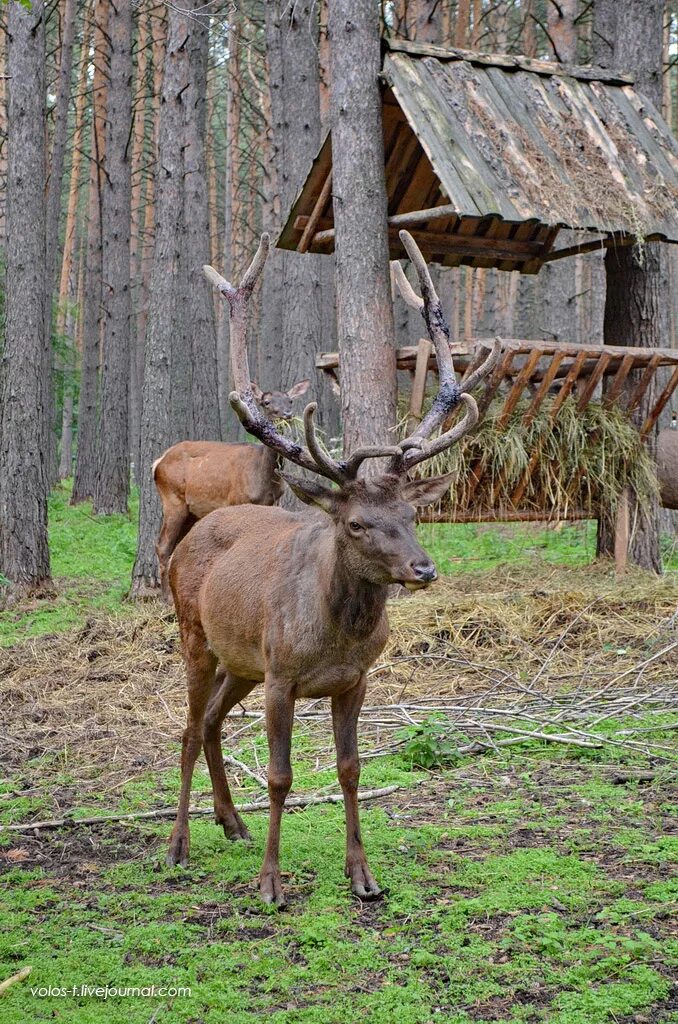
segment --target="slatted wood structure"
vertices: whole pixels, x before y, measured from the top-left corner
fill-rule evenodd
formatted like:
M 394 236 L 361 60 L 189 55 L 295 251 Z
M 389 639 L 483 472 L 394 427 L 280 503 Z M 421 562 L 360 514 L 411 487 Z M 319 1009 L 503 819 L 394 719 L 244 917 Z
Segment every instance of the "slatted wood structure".
M 637 236 L 678 242 L 678 145 L 653 105 L 633 89 L 631 77 L 592 67 L 574 67 L 504 55 L 488 55 L 399 41 L 385 41 L 383 106 L 384 150 L 391 257 L 405 256 L 397 232 L 407 226 L 427 259 L 449 266 L 468 265 L 536 273 L 545 262 L 597 248 L 633 243 Z M 331 139 L 327 136 L 277 242 L 283 248 L 325 253 L 334 250 Z M 555 249 L 556 238 L 563 227 L 583 232 L 578 245 Z
M 506 425 L 521 401 L 525 403 L 521 423 L 527 429 L 549 396 L 548 415 L 553 422 L 567 397 L 573 397 L 582 414 L 602 381 L 606 381 L 602 402 L 604 406 L 619 405 L 630 414 L 634 412 L 650 388 L 655 387 L 651 409 L 640 428 L 641 438 L 647 438 L 678 386 L 678 351 L 574 344 L 512 339 L 503 341 L 503 355 L 497 367 L 483 386 L 478 402 L 481 415 L 497 397 L 502 403 L 496 422 L 498 430 Z M 472 470 L 472 478 L 466 492 L 469 500 L 466 506 L 455 510 L 454 514 L 437 513 L 437 520 L 460 522 L 548 520 L 562 517 L 562 509 L 554 508 L 547 495 L 525 501 L 528 485 L 541 453 L 538 445 L 529 455 L 529 464 L 507 502 L 498 503 L 501 482 L 490 478 L 489 467 L 479 460 Z M 397 350 L 398 370 L 410 372 L 412 380 L 409 415 L 416 420 L 421 416 L 428 374 L 437 372 L 429 339 L 421 339 L 417 347 L 407 347 Z M 456 369 L 462 380 L 485 350 L 480 339 L 452 347 Z M 322 353 L 317 360 L 317 367 L 335 379 L 340 370 L 338 353 Z M 567 519 L 590 518 L 600 513 L 601 509 L 579 508 L 575 505 L 567 510 Z M 657 387 L 656 375 L 660 368 L 665 368 L 661 386 Z M 571 494 L 577 494 L 577 479 L 570 481 Z

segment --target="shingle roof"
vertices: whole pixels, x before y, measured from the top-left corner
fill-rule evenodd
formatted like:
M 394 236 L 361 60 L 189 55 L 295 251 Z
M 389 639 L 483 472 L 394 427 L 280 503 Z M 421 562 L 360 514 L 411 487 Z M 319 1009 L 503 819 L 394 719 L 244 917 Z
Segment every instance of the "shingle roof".
M 573 67 L 509 56 L 484 55 L 410 43 L 390 42 L 384 58 L 384 137 L 389 216 L 443 205 L 451 207 L 450 217 L 421 223 L 411 230 L 428 256 L 452 266 L 459 263 L 536 271 L 562 227 L 678 241 L 678 145 L 654 106 L 632 88 L 630 77 L 588 67 Z M 295 249 L 331 168 L 331 147 L 327 139 L 278 241 L 281 246 Z M 333 244 L 331 196 L 327 194 L 310 250 L 331 251 Z M 392 256 L 402 255 L 394 222 L 391 232 Z

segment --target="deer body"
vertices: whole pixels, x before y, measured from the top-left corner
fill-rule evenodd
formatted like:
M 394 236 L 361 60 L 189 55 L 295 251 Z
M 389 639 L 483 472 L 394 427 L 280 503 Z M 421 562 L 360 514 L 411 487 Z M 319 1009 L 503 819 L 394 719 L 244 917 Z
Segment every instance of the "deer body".
M 231 312 L 231 361 L 236 388 L 229 400 L 246 428 L 281 457 L 332 481 L 338 488 L 281 474 L 296 496 L 316 511 L 299 513 L 250 505 L 219 509 L 204 518 L 179 544 L 171 561 L 169 576 L 179 621 L 188 682 L 188 724 L 183 736 L 181 795 L 168 853 L 169 864 L 186 863 L 189 849 L 188 813 L 193 765 L 203 745 L 212 783 L 216 820 L 229 838 L 248 838 L 247 829 L 232 803 L 221 751 L 221 726 L 228 711 L 262 682 L 269 753 L 268 780 L 270 819 L 266 851 L 260 875 L 260 892 L 264 902 L 284 905 L 279 865 L 280 826 L 284 803 L 292 782 L 290 754 L 295 702 L 298 698 L 330 697 L 339 776 L 346 812 L 346 872 L 355 895 L 368 900 L 381 892 L 370 870 L 362 844 L 357 795 L 360 772 L 356 723 L 366 690 L 368 670 L 383 649 L 388 636 L 386 600 L 388 586 L 397 582 L 415 591 L 435 581 L 435 567 L 418 542 L 415 531 L 415 508 L 437 501 L 450 486 L 451 476 L 408 480 L 409 469 L 452 444 L 477 421 L 478 410 L 469 390 L 491 370 L 501 354 L 498 342 L 485 362 L 467 377 L 467 389 L 457 386 L 442 309 L 424 262 L 410 235 L 400 235 L 416 266 L 424 298 L 419 300 L 399 268 L 396 278 L 406 300 L 422 311 L 435 347 L 440 373 L 440 391 L 431 408 L 409 439 L 396 446 L 377 445 L 356 450 L 344 461 L 334 461 L 318 442 L 313 422 L 314 404 L 304 410 L 306 447 L 280 434 L 260 412 L 250 385 L 246 346 L 246 306 L 267 255 L 268 237 L 263 235 L 259 250 L 237 290 L 208 267 L 205 274 L 228 300 Z M 389 458 L 388 469 L 366 480 L 358 475 L 365 459 Z M 431 440 L 457 404 L 466 406 L 466 415 L 455 426 Z
M 279 456 L 265 445 L 203 441 L 182 441 L 170 447 L 153 465 L 153 477 L 162 504 L 163 518 L 156 546 L 163 597 L 169 602 L 168 564 L 175 547 L 197 521 L 218 508 L 242 504 L 273 505 L 282 495 L 284 487 L 276 472 Z M 265 415 L 274 419 L 288 419 L 292 417 L 294 399 L 304 394 L 311 382 L 305 379 L 286 392 L 264 392 L 254 389 L 253 393 Z

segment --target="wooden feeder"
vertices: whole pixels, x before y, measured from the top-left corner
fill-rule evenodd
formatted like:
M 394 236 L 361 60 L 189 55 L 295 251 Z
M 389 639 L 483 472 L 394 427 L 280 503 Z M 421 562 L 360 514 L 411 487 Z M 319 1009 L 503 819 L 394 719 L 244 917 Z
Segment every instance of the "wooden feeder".
M 505 55 L 488 55 L 388 39 L 384 44 L 382 112 L 390 255 L 395 259 L 406 256 L 397 232 L 409 229 L 427 260 L 453 267 L 465 265 L 534 274 L 547 262 L 585 252 L 653 240 L 678 242 L 678 146 L 664 120 L 650 102 L 634 90 L 632 77 L 593 67 L 577 67 Z M 657 395 L 639 433 L 647 438 L 678 384 L 678 351 L 521 340 L 506 343 L 503 358 L 487 383 L 480 404 L 482 413 L 498 394 L 503 402 L 497 425 L 506 424 L 525 392 L 530 396 L 522 419 L 529 426 L 547 395 L 556 395 L 548 414 L 554 420 L 569 394 L 583 412 L 603 378 L 609 381 L 602 402 L 634 412 L 660 368 L 665 367 Z M 278 238 L 278 246 L 302 252 L 331 253 L 334 248 L 331 136 L 327 136 Z M 457 521 L 548 519 L 559 514 L 545 494 L 539 508 L 523 506 L 524 491 L 540 453 L 536 451 L 508 505 L 478 500 L 453 518 Z M 427 371 L 435 369 L 427 339 L 417 347 L 398 350 L 397 366 L 412 373 L 411 417 L 421 415 Z M 629 516 L 622 499 L 618 519 L 618 566 L 624 568 Z M 457 369 L 464 374 L 475 342 L 471 339 L 453 349 Z M 325 353 L 316 365 L 333 377 L 340 369 L 337 353 Z M 577 244 L 556 248 L 558 233 L 565 228 L 580 233 Z M 474 467 L 471 492 L 486 493 L 482 464 Z M 591 518 L 591 509 L 571 508 L 567 518 Z

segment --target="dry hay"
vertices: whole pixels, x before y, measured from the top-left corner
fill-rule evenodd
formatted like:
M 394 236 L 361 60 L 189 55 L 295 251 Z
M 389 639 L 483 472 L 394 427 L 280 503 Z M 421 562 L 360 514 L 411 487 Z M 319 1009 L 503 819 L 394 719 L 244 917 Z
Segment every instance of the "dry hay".
M 660 580 L 639 572 L 617 585 L 607 564 L 584 568 L 507 569 L 443 579 L 428 592 L 390 603 L 391 636 L 383 656 L 372 670 L 365 722 L 373 721 L 379 734 L 380 707 L 429 706 L 432 700 L 454 702 L 462 695 L 490 693 L 509 701 L 567 690 L 576 703 L 578 693 L 598 689 L 612 692 L 641 684 L 646 692 L 672 692 L 678 684 L 678 580 L 673 573 Z M 175 615 L 159 604 L 132 608 L 119 616 L 93 619 L 78 631 L 26 641 L 0 653 L 0 697 L 4 711 L 0 743 L 0 758 L 9 770 L 46 776 L 66 770 L 77 778 L 83 789 L 114 790 L 136 775 L 177 764 L 176 746 L 185 720 L 185 687 Z M 247 716 L 237 707 L 227 729 L 231 740 L 260 718 L 260 688 L 247 700 Z M 327 701 L 299 702 L 299 719 L 308 723 L 328 715 Z
M 428 477 L 453 472 L 453 483 L 440 508 L 453 520 L 458 514 L 477 513 L 479 520 L 487 510 L 514 510 L 511 495 L 526 473 L 528 478 L 519 510 L 534 512 L 547 512 L 555 518 L 566 519 L 572 510 L 590 512 L 594 519 L 601 507 L 613 516 L 622 490 L 628 485 L 638 498 L 642 512 L 659 494 L 655 465 L 635 426 L 618 406 L 609 408 L 592 401 L 582 410 L 578 409 L 576 396 L 569 396 L 563 402 L 555 418 L 551 419 L 554 397 L 547 397 L 528 426 L 524 422 L 524 415 L 531 403 L 528 396 L 518 403 L 507 423 L 499 425 L 504 405 L 502 396 L 493 400 L 479 425 L 456 445 L 421 465 L 419 473 Z M 404 416 L 400 432 L 407 433 Z M 475 487 L 476 474 L 480 475 L 480 483 Z

